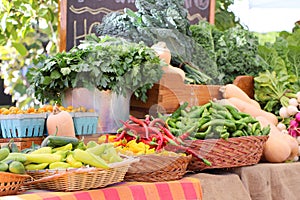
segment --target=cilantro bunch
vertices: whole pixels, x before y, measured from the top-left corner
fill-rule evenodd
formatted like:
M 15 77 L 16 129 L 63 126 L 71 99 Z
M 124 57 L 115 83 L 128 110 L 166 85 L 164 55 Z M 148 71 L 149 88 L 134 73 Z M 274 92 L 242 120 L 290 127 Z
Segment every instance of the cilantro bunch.
M 110 90 L 124 96 L 129 93 L 133 93 L 135 96 L 143 101 L 147 101 L 147 90 L 152 88 L 153 84 L 161 79 L 163 72 L 162 68 L 165 64 L 158 57 L 154 50 L 142 43 L 131 43 L 123 39 L 106 36 L 102 37 L 98 37 L 94 35 L 89 35 L 78 47 L 74 47 L 68 52 L 57 53 L 56 55 L 48 57 L 44 56 L 40 57 L 35 67 L 30 69 L 27 76 L 30 86 L 28 89 L 28 93 L 34 94 L 37 99 L 43 102 L 54 100 L 61 102 L 63 93 L 68 89 L 81 87 L 90 88 L 97 88 L 101 91 L 106 90 Z

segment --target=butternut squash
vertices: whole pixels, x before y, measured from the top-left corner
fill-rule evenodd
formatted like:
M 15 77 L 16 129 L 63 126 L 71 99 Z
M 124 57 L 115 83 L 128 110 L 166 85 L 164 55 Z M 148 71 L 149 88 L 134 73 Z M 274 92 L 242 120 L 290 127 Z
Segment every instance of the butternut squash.
M 48 135 L 53 135 L 62 136 L 75 137 L 75 130 L 73 120 L 71 114 L 66 111 L 61 110 L 56 106 L 53 107 L 53 111 L 48 117 L 46 122 L 47 132 L 48 130 Z
M 239 110 L 242 112 L 249 114 L 253 117 L 262 116 L 268 119 L 272 124 L 277 125 L 278 123 L 278 121 L 277 116 L 270 112 L 265 111 L 247 102 L 235 97 L 231 97 L 231 98 L 226 99 Z
M 298 143 L 296 139 L 289 135 L 281 132 L 278 128 L 264 117 L 262 116 L 257 116 L 256 118 L 260 123 L 262 128 L 263 127 L 270 126 L 270 132 L 269 137 L 265 144 L 263 152 L 263 157 L 266 161 L 274 163 L 278 163 L 283 162 L 290 160 L 293 160 L 297 155 L 298 157 Z
M 279 137 L 275 134 L 271 134 L 266 142 L 264 146 L 263 154 L 263 158 L 267 161 L 273 163 L 279 163 L 287 161 L 291 154 L 291 149 L 288 143 L 280 137 Z
M 291 152 L 288 158 L 286 159 L 289 160 L 294 160 L 295 157 L 299 156 L 298 152 L 299 148 L 298 141 L 297 142 L 296 138 L 292 137 L 291 135 L 282 133 L 283 137 L 285 138 L 291 149 Z
M 220 87 L 220 90 L 222 93 L 223 98 L 228 99 L 234 97 L 244 101 L 254 106 L 259 109 L 261 109 L 260 104 L 256 101 L 250 98 L 242 89 L 237 86 L 233 84 L 227 84 L 224 86 Z

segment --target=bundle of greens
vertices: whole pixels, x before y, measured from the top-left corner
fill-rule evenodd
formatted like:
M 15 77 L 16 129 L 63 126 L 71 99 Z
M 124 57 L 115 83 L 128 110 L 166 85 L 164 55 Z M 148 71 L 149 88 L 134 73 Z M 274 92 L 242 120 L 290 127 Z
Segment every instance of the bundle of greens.
M 222 84 L 232 83 L 235 78 L 240 75 L 244 75 L 257 76 L 260 71 L 265 71 L 268 67 L 265 63 L 263 59 L 258 55 L 258 45 L 259 47 L 258 39 L 253 33 L 238 26 L 230 28 L 226 30 L 222 31 L 218 30 L 215 26 L 205 21 L 201 21 L 195 25 L 191 25 L 190 29 L 192 33 L 192 37 L 207 51 L 210 58 L 212 60 L 215 62 L 219 71 L 219 75 L 217 79 L 217 83 Z
M 30 69 L 27 75 L 30 85 L 27 93 L 34 94 L 36 98 L 44 103 L 53 100 L 60 102 L 63 94 L 67 89 L 79 87 L 92 88 L 97 88 L 101 91 L 106 90 L 111 90 L 118 94 L 126 96 L 127 92 L 133 92 L 135 96 L 145 102 L 147 98 L 146 93 L 148 89 L 152 88 L 153 84 L 161 79 L 163 72 L 162 67 L 167 64 L 161 61 L 154 50 L 142 43 L 131 43 L 121 38 L 105 37 L 98 37 L 94 35 L 90 35 L 77 47 L 75 47 L 68 52 L 58 53 L 50 57 L 42 56 L 37 62 L 36 66 Z
M 159 1 L 151 0 L 147 1 L 141 0 L 136 0 L 135 3 L 138 11 L 134 12 L 129 9 L 125 9 L 123 13 L 117 12 L 113 12 L 104 17 L 101 24 L 96 29 L 97 34 L 102 36 L 107 35 L 124 38 L 129 41 L 137 43 L 143 41 L 146 45 L 151 46 L 156 43 L 161 41 L 165 42 L 172 55 L 171 64 L 176 67 L 181 67 L 186 72 L 189 83 L 202 84 L 212 83 L 212 81 L 218 77 L 218 72 L 216 64 L 209 57 L 205 49 L 195 42 L 191 35 L 189 28 L 190 26 L 187 17 L 187 11 L 184 7 L 184 1 L 180 0 L 163 0 Z
M 261 72 L 258 77 L 255 77 L 255 98 L 262 106 L 266 110 L 273 113 L 278 114 L 280 107 L 288 105 L 288 99 L 294 97 L 297 91 L 300 91 L 300 29 L 296 26 L 293 32 L 289 33 L 285 31 L 281 32 L 274 43 L 266 43 L 263 45 L 259 46 L 259 54 L 265 61 L 270 67 L 270 71 Z

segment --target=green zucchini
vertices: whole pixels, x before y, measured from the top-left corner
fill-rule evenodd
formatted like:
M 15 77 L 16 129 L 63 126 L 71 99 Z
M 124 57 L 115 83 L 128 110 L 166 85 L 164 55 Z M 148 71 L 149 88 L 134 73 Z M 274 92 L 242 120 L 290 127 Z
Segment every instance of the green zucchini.
M 0 171 L 4 172 L 8 170 L 9 166 L 8 164 L 4 162 L 0 162 Z
M 0 150 L 0 161 L 4 160 L 9 154 L 10 152 L 8 148 L 3 148 L 1 149 Z
M 50 146 L 55 147 L 59 147 L 64 146 L 70 143 L 74 146 L 77 146 L 79 142 L 79 140 L 78 139 L 74 137 L 62 136 L 54 136 L 50 135 L 52 136 L 47 136 L 43 141 L 41 145 L 41 147 Z
M 26 157 L 25 155 L 27 154 L 19 153 L 11 153 L 3 160 L 2 161 L 2 162 L 13 161 L 25 162 L 26 161 Z

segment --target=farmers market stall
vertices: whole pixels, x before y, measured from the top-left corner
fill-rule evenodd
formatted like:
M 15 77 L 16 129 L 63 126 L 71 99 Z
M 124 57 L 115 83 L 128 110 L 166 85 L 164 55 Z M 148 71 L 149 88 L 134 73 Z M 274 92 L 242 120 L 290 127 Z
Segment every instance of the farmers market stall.
M 258 40 L 249 32 L 236 26 L 227 30 L 219 30 L 206 22 L 190 26 L 183 5 L 169 0 L 160 1 L 160 4 L 136 0 L 138 11 L 125 9 L 123 13 L 113 13 L 106 16 L 101 24 L 95 28 L 98 35 L 90 34 L 80 44 L 69 51 L 47 56 L 43 55 L 37 59 L 37 65 L 29 69 L 27 76 L 29 85 L 28 94 L 34 96 L 40 104 L 23 109 L 15 106 L 0 109 L 1 142 L 0 157 L 0 195 L 2 199 L 70 199 L 96 198 L 111 199 L 242 199 L 293 199 L 299 196 L 297 179 L 299 170 L 300 116 L 300 93 L 288 84 L 297 84 L 296 78 L 287 76 L 283 79 L 276 79 L 276 72 L 259 73 L 270 68 L 269 64 L 258 55 L 259 51 Z M 162 5 L 166 8 L 170 12 L 162 12 Z M 125 97 L 126 101 L 113 101 L 119 99 Z M 152 12 L 147 12 L 150 5 Z M 291 83 L 283 82 L 291 79 Z

